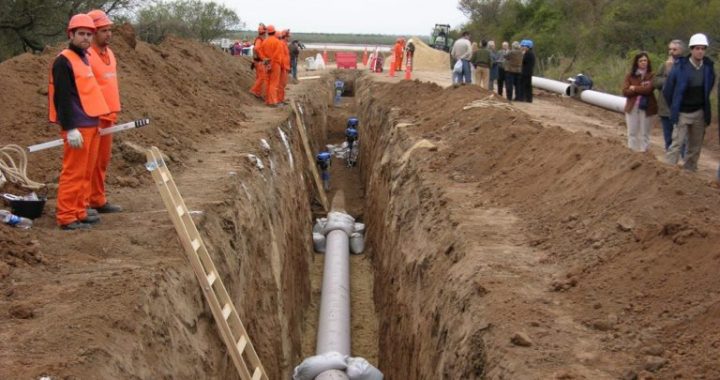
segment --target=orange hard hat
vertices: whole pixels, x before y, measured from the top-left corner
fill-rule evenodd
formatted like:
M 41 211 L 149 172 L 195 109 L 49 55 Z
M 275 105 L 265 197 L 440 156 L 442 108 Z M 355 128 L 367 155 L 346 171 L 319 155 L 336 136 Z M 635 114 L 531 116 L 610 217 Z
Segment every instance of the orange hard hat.
M 266 28 L 265 24 L 261 23 L 260 22 L 258 29 L 258 33 L 261 34 L 266 33 Z
M 274 34 L 276 31 L 274 25 L 268 25 L 267 28 L 267 33 L 270 34 Z
M 67 31 L 69 32 L 75 29 L 80 28 L 86 28 L 95 31 L 96 28 L 92 18 L 86 14 L 77 14 L 72 16 L 68 24 Z
M 96 28 L 101 28 L 106 26 L 113 25 L 113 23 L 105 12 L 101 10 L 96 9 L 91 11 L 86 14 L 90 16 L 93 21 Z

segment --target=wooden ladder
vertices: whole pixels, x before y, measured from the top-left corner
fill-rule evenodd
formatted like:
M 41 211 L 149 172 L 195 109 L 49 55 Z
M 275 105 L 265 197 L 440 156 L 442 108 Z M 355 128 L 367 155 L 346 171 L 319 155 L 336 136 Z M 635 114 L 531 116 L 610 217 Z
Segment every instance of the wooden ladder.
M 146 151 L 147 160 L 146 167 L 151 172 L 172 221 L 205 297 L 209 304 L 223 340 L 242 380 L 268 380 L 268 377 L 252 344 L 245 328 L 224 285 L 190 214 L 162 157 L 160 150 L 156 146 Z

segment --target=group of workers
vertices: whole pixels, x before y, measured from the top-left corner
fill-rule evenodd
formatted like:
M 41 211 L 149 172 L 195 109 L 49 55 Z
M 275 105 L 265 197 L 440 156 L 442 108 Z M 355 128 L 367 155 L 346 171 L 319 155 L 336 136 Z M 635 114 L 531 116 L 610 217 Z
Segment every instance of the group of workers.
M 63 162 L 58 187 L 56 221 L 63 230 L 87 229 L 100 220 L 99 213 L 122 212 L 122 207 L 108 203 L 105 192 L 105 178 L 110 159 L 112 147 L 112 135 L 100 135 L 100 129 L 111 127 L 116 121 L 121 108 L 115 57 L 109 46 L 112 35 L 110 18 L 101 10 L 93 10 L 86 14 L 73 15 L 66 30 L 69 40 L 68 47 L 60 52 L 53 62 L 49 77 L 48 100 L 50 122 L 61 125 L 61 135 L 64 141 Z
M 264 100 L 269 107 L 280 107 L 287 103 L 285 92 L 291 70 L 291 58 L 288 43 L 290 35 L 290 29 L 276 30 L 275 26 L 259 23 L 258 34 L 253 43 L 253 62 L 252 66 L 256 74 L 256 80 L 250 91 L 256 98 Z

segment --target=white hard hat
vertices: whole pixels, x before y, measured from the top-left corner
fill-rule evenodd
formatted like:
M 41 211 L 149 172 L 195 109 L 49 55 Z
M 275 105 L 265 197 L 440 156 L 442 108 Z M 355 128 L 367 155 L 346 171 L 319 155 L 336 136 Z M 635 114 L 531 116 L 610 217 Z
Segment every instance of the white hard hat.
M 695 34 L 690 38 L 688 46 L 690 47 L 697 46 L 709 46 L 707 37 L 703 34 L 702 33 L 698 33 L 696 34 Z

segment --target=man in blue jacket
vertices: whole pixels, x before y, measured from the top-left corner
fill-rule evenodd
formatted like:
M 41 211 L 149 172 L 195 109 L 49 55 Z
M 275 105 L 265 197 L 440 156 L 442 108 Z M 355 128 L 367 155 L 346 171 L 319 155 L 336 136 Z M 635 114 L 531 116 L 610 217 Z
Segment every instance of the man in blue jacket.
M 710 124 L 711 116 L 710 94 L 715 81 L 714 62 L 705 56 L 708 45 L 707 37 L 703 34 L 694 34 L 689 41 L 690 55 L 678 59 L 669 74 L 663 89 L 663 95 L 670 108 L 670 120 L 674 126 L 672 134 L 672 142 L 666 156 L 667 162 L 675 166 L 679 159 L 682 142 L 687 138 L 687 153 L 683 168 L 696 172 L 706 128 Z

